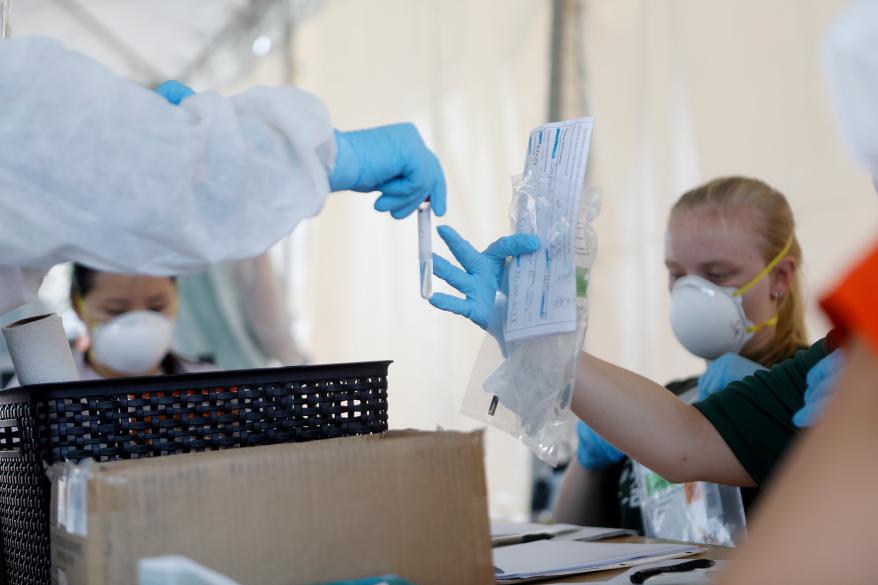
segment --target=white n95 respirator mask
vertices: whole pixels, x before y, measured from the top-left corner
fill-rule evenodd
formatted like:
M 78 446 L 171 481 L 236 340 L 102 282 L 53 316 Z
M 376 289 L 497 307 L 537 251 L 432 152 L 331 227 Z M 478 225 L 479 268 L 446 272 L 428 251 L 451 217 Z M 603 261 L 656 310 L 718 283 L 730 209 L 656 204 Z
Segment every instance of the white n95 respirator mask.
M 125 313 L 94 327 L 91 333 L 91 357 L 98 363 L 119 373 L 132 375 L 148 372 L 161 362 L 170 349 L 172 340 L 173 320 L 164 314 L 155 311 L 139 310 Z
M 754 324 L 747 316 L 743 307 L 743 296 L 770 272 L 789 251 L 793 242 L 792 237 L 783 250 L 756 276 L 740 288 L 721 287 L 699 276 L 685 276 L 676 281 L 671 290 L 670 315 L 672 329 L 679 342 L 691 353 L 706 360 L 713 360 L 728 352 L 738 353 L 750 338 L 759 330 L 777 325 L 777 315 L 760 324 Z
M 744 345 L 758 329 L 747 317 L 743 308 L 741 295 L 735 295 L 736 289 L 720 287 L 698 276 L 687 276 L 679 279 L 674 285 L 671 292 L 670 315 L 673 332 L 681 344 L 691 353 L 704 359 L 711 360 L 729 352 L 738 353 Z M 774 323 L 767 322 L 761 326 L 767 326 Z M 776 322 L 776 315 L 772 320 Z

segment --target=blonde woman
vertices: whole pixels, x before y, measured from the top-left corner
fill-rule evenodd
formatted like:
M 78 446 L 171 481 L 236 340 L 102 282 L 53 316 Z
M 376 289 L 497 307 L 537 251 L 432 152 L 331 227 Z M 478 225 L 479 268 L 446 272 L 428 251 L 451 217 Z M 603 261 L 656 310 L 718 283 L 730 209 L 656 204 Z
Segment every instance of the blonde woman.
M 824 338 L 802 351 L 795 351 L 805 343 L 800 294 L 796 274 L 802 256 L 795 236 L 793 216 L 784 197 L 770 186 L 752 179 L 732 177 L 715 180 L 682 197 L 669 221 L 668 261 L 672 282 L 672 325 L 679 339 L 691 352 L 723 365 L 739 361 L 724 354 L 744 352 L 756 363 L 777 365 L 726 385 L 724 378 L 737 379 L 739 368 L 731 367 L 729 373 L 708 370 L 704 386 L 726 387 L 689 405 L 659 384 L 586 353 L 580 356 L 572 405 L 573 412 L 609 443 L 671 482 L 705 481 L 744 487 L 763 486 L 797 431 L 793 416 L 803 408 L 808 372 L 834 349 L 831 338 Z M 490 309 L 506 257 L 534 252 L 539 246 L 532 236 L 518 235 L 501 238 L 481 254 L 447 226 L 439 232 L 465 270 L 436 255 L 433 272 L 466 295 L 466 300 L 438 293 L 430 300 L 437 308 L 466 316 L 489 331 L 496 331 Z M 747 327 L 729 327 L 728 315 L 736 314 Z
M 704 374 L 668 383 L 665 388 L 690 403 L 707 396 L 734 381 L 781 362 L 807 345 L 798 269 L 802 262 L 801 251 L 795 236 L 793 214 L 783 195 L 763 182 L 739 176 L 716 179 L 684 194 L 671 209 L 666 236 L 666 264 L 672 296 L 672 326 L 685 346 L 695 354 L 708 360 Z M 577 462 L 568 468 L 555 507 L 555 518 L 561 522 L 615 526 L 643 530 L 633 463 L 582 422 L 578 424 L 579 444 Z M 700 288 L 722 287 L 739 291 L 743 312 L 754 325 L 752 335 L 732 340 L 724 338 L 722 329 L 715 327 L 708 313 L 714 312 L 710 306 L 699 306 Z M 756 490 L 743 490 L 743 505 L 748 509 L 756 496 Z

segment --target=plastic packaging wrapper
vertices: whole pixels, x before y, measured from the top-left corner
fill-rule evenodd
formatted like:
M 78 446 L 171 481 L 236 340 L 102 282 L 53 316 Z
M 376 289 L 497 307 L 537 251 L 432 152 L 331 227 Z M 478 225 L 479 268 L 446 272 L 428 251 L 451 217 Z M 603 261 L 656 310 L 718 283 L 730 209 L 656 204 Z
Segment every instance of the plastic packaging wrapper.
M 704 482 L 691 482 L 683 484 L 672 484 L 650 470 L 636 464 L 645 535 L 650 537 L 712 545 L 731 546 L 741 544 L 745 535 L 746 524 L 740 488 Z
M 197 563 L 186 557 L 169 555 L 165 556 L 145 558 L 138 561 L 138 585 L 241 585 L 236 581 L 228 578 Z
M 577 360 L 582 348 L 588 320 L 587 294 L 589 277 L 596 255 L 597 237 L 591 224 L 600 212 L 600 195 L 597 189 L 586 186 L 582 191 L 575 225 L 562 217 L 540 230 L 537 221 L 553 221 L 550 214 L 540 214 L 538 208 L 550 204 L 540 193 L 546 193 L 530 176 L 513 179 L 513 198 L 510 210 L 513 228 L 518 233 L 549 233 L 549 241 L 542 242 L 544 248 L 568 246 L 573 248 L 572 266 L 554 268 L 569 271 L 576 276 L 571 282 L 575 286 L 576 322 L 575 331 L 555 333 L 518 341 L 505 341 L 509 268 L 514 259 L 508 260 L 494 309 L 502 331 L 489 331 L 483 343 L 471 375 L 461 412 L 500 429 L 522 441 L 541 459 L 551 465 L 558 465 L 570 451 L 566 443 L 571 435 L 571 426 L 575 419 L 570 410 Z M 543 247 L 537 254 L 544 254 Z
M 676 484 L 669 482 L 653 471 L 635 461 L 634 465 L 645 535 L 649 537 L 724 546 L 741 545 L 746 535 L 746 519 L 740 488 L 706 482 L 691 482 L 683 484 Z M 697 397 L 697 389 L 683 394 L 680 399 L 690 402 Z
M 90 458 L 86 458 L 78 463 L 67 461 L 51 465 L 46 471 L 49 480 L 55 484 L 52 492 L 50 509 L 52 526 L 60 527 L 72 534 L 84 537 L 88 534 L 88 484 L 95 462 Z

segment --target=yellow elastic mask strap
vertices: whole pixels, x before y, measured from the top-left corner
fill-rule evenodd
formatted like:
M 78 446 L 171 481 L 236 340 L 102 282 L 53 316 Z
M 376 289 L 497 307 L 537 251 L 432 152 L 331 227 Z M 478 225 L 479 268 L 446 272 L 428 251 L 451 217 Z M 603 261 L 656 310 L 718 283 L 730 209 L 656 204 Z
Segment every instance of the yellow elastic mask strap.
M 778 316 L 776 313 L 773 317 L 767 320 L 762 323 L 748 327 L 747 330 L 748 333 L 755 333 L 767 327 L 773 327 L 777 325 L 778 321 Z
M 91 319 L 89 318 L 88 311 L 86 308 L 84 299 L 78 294 L 75 294 L 73 298 L 73 303 L 75 308 L 77 309 L 80 316 L 80 320 L 88 327 L 89 327 Z
M 784 258 L 791 248 L 795 237 L 791 235 L 787 243 L 777 256 L 776 256 L 750 281 L 733 292 L 732 291 L 732 296 L 737 297 L 745 294 L 763 278 Z M 769 323 L 770 320 L 759 326 L 760 328 Z M 776 316 L 774 319 L 776 324 Z

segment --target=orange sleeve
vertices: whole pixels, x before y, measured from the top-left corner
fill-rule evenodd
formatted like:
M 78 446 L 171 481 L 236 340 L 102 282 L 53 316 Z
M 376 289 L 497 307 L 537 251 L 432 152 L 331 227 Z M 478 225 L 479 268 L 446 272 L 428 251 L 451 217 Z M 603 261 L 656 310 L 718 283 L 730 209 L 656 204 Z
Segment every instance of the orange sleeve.
M 878 245 L 870 253 L 853 268 L 835 289 L 821 300 L 821 305 L 839 332 L 846 338 L 853 334 L 859 335 L 869 343 L 873 351 L 878 354 L 878 285 Z

